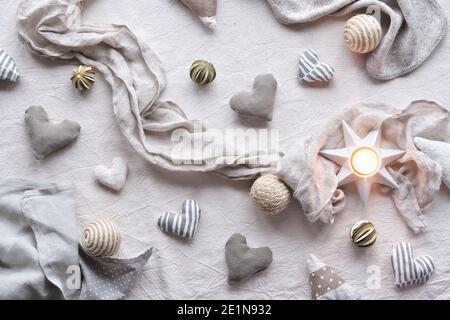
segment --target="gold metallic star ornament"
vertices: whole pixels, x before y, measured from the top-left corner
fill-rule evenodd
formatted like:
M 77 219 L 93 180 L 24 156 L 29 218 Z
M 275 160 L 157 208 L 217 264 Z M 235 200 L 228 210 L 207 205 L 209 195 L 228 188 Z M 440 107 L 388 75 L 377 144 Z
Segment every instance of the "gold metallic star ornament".
M 73 84 L 76 89 L 82 90 L 86 90 L 90 89 L 93 85 L 95 81 L 95 73 L 92 67 L 83 65 L 79 66 L 73 70 L 71 79 Z
M 363 205 L 367 205 L 371 189 L 374 183 L 385 185 L 394 189 L 398 188 L 396 181 L 387 170 L 386 166 L 399 158 L 405 153 L 403 150 L 389 149 L 384 149 L 380 147 L 381 137 L 381 128 L 370 132 L 365 138 L 360 138 L 344 120 L 343 125 L 345 148 L 319 151 L 321 155 L 341 166 L 341 168 L 337 176 L 338 180 L 338 187 L 355 182 Z

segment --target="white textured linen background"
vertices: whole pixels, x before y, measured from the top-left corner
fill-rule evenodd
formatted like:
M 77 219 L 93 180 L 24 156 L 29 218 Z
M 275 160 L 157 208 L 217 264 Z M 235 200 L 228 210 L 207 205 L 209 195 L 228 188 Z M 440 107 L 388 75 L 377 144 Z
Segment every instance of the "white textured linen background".
M 304 216 L 298 203 L 293 202 L 287 211 L 276 217 L 266 217 L 255 210 L 249 197 L 250 181 L 227 181 L 216 175 L 172 173 L 151 165 L 139 157 L 122 137 L 113 115 L 110 90 L 100 75 L 92 91 L 82 94 L 73 89 L 69 80 L 74 65 L 66 65 L 33 57 L 17 38 L 16 13 L 19 0 L 0 0 L 3 9 L 0 21 L 0 46 L 14 57 L 23 77 L 17 85 L 0 84 L 0 176 L 24 178 L 74 184 L 80 228 L 91 218 L 108 217 L 116 220 L 124 233 L 120 257 L 136 256 L 151 245 L 157 249 L 129 298 L 177 299 L 310 299 L 310 292 L 306 263 L 306 253 L 313 252 L 338 269 L 344 277 L 367 298 L 379 299 L 450 298 L 450 193 L 444 187 L 435 202 L 426 210 L 427 232 L 416 237 L 398 215 L 390 198 L 375 190 L 368 208 L 363 210 L 352 186 L 347 187 L 348 201 L 346 209 L 337 216 L 334 225 L 310 224 Z M 280 130 L 281 147 L 287 149 L 290 143 L 318 130 L 328 117 L 360 101 L 382 102 L 404 108 L 414 99 L 434 100 L 450 109 L 450 95 L 448 87 L 450 79 L 450 41 L 445 39 L 424 65 L 410 75 L 387 82 L 374 81 L 367 74 L 363 57 L 352 54 L 345 48 L 341 34 L 345 18 L 330 18 L 298 27 L 286 27 L 276 21 L 264 0 L 233 0 L 219 1 L 217 30 L 211 33 L 176 0 L 97 0 L 87 2 L 83 20 L 93 24 L 102 23 L 126 24 L 159 54 L 167 71 L 168 87 L 162 98 L 177 102 L 190 117 L 205 120 L 209 128 L 249 128 L 228 106 L 229 99 L 236 91 L 250 87 L 256 75 L 269 72 L 274 74 L 279 84 L 274 119 L 268 127 Z M 24 124 L 24 112 L 31 105 L 43 105 L 54 120 L 71 119 L 82 125 L 81 136 L 75 144 L 41 161 L 33 158 Z M 233 287 L 227 286 L 224 244 L 234 231 L 243 233 L 251 246 L 271 246 L 275 261 L 266 271 Z M 435 257 L 437 272 L 425 286 L 400 290 L 394 288 L 390 263 L 391 246 L 399 241 L 411 241 L 416 255 L 429 254 Z M 204 213 L 193 242 L 184 242 L 162 233 L 156 225 L 159 215 L 167 211 L 180 211 L 182 202 L 188 198 L 197 199 Z M 326 88 L 309 88 L 300 85 L 296 77 L 299 54 L 308 47 L 317 51 L 321 59 L 334 65 L 336 72 L 334 81 Z M 129 176 L 125 188 L 117 194 L 97 185 L 93 178 L 93 168 L 99 164 L 109 163 L 117 155 L 129 161 Z M 348 232 L 353 223 L 363 218 L 374 221 L 379 235 L 376 245 L 365 249 L 356 248 L 349 239 Z M 189 66 L 195 59 L 205 59 L 214 63 L 219 73 L 215 82 L 207 87 L 196 87 L 188 77 Z M 380 267 L 381 282 L 379 289 L 368 289 L 368 266 Z M 440 0 L 446 12 L 450 16 L 450 3 Z

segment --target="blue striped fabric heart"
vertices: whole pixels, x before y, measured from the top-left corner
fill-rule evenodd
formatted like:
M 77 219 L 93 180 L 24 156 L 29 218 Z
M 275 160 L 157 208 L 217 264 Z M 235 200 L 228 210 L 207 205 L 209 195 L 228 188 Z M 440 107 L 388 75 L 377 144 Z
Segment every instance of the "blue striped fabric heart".
M 192 239 L 198 227 L 201 211 L 197 202 L 193 200 L 187 200 L 183 202 L 182 212 L 176 214 L 172 213 L 166 213 L 161 216 L 158 221 L 158 226 L 165 232 L 174 234 L 188 239 Z
M 413 255 L 411 243 L 401 243 L 394 246 L 391 259 L 394 276 L 394 283 L 397 288 L 399 288 L 414 284 L 424 283 L 428 281 L 435 268 L 434 262 L 432 257 L 427 255 L 414 258 Z
M 12 57 L 5 52 L 5 51 L 0 49 L 0 80 L 4 80 L 12 82 L 15 82 L 19 79 L 20 75 L 17 67 L 15 62 Z
M 319 61 L 318 56 L 313 50 L 309 49 L 304 51 L 300 58 L 299 67 L 299 74 L 298 76 L 299 80 L 304 81 L 309 83 L 322 82 L 327 82 L 331 80 L 334 75 L 334 69 L 331 65 Z

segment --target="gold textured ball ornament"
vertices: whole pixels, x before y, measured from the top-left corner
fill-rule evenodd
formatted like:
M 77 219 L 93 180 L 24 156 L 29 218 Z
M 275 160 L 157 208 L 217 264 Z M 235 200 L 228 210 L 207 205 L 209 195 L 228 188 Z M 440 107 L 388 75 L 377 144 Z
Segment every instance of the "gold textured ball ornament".
M 92 67 L 83 65 L 79 66 L 73 70 L 71 80 L 75 88 L 81 90 L 87 90 L 91 88 L 95 82 L 95 73 Z
M 364 14 L 360 14 L 353 17 L 346 22 L 343 33 L 345 42 L 348 47 L 354 52 L 359 53 L 368 53 L 376 49 L 381 41 L 382 33 L 382 29 L 380 24 L 378 20 L 374 17 L 370 15 Z
M 196 83 L 201 85 L 205 85 L 210 83 L 213 82 L 216 77 L 216 71 L 214 66 L 212 63 L 202 60 L 196 60 L 192 65 L 190 69 L 190 78 Z
M 359 247 L 366 247 L 371 245 L 376 242 L 377 236 L 376 230 L 372 222 L 365 220 L 361 220 L 353 225 L 350 232 L 350 237 L 355 245 Z
M 287 186 L 278 176 L 271 174 L 264 174 L 256 180 L 252 186 L 250 193 L 252 201 L 257 208 L 268 215 L 277 215 L 288 207 L 291 197 L 291 191 Z
M 82 246 L 84 251 L 88 254 L 92 256 L 112 256 L 116 254 L 120 246 L 121 238 L 120 231 L 116 223 L 109 220 L 103 219 L 97 219 L 90 222 L 83 231 L 81 241 Z

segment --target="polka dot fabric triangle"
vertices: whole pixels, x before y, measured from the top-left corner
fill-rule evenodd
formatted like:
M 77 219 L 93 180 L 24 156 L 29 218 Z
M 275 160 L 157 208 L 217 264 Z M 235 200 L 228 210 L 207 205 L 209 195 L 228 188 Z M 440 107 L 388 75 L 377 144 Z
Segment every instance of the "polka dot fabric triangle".
M 335 269 L 325 263 L 313 254 L 310 254 L 307 259 L 307 263 L 308 265 L 312 299 L 315 300 L 357 300 L 361 298 L 360 293 L 350 285 L 337 273 Z
M 344 280 L 340 276 L 336 274 L 335 270 L 329 266 L 325 266 L 310 274 L 310 281 L 312 297 L 313 299 L 317 299 L 318 297 L 322 296 L 326 293 L 337 288 L 343 284 Z

